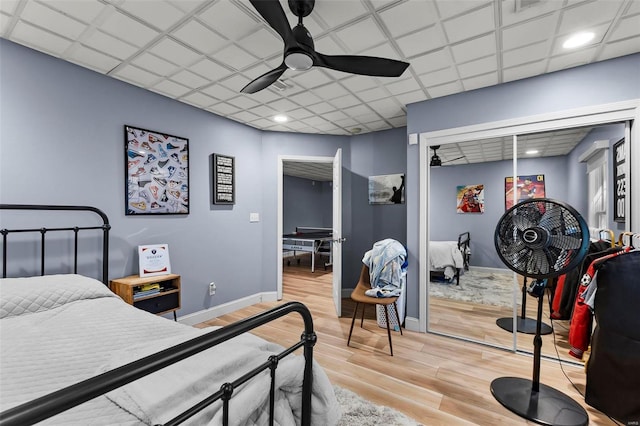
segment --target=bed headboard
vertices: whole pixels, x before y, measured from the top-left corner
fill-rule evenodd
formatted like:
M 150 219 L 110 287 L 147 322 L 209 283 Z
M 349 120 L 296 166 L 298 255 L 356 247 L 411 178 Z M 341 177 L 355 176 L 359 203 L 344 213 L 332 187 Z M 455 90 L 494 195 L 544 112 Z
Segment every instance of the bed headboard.
M 68 226 L 64 227 L 11 229 L 4 228 L 0 230 L 2 237 L 2 278 L 6 278 L 7 274 L 7 264 L 8 238 L 9 234 L 18 233 L 40 233 L 40 274 L 45 276 L 45 240 L 47 233 L 65 231 L 74 233 L 74 269 L 73 273 L 77 273 L 78 259 L 78 234 L 80 231 L 95 230 L 102 230 L 102 282 L 108 285 L 109 231 L 111 227 L 108 218 L 105 213 L 95 207 L 87 206 L 49 205 L 0 204 L 0 210 L 33 211 L 78 211 L 91 212 L 97 214 L 102 220 L 103 224 L 98 226 Z

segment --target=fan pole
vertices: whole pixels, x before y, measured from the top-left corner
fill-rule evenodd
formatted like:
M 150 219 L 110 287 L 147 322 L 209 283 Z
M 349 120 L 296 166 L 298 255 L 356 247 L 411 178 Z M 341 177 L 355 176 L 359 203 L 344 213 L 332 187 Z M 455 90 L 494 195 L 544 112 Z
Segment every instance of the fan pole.
M 517 320 L 517 332 L 521 333 L 530 334 L 537 333 L 537 329 L 540 322 L 526 317 L 527 283 L 527 277 L 524 277 L 524 281 L 522 289 L 521 316 Z M 513 332 L 513 317 L 504 317 L 496 320 L 496 324 L 501 328 L 509 332 Z M 552 333 L 552 328 L 545 323 L 542 323 L 540 332 L 543 336 Z
M 540 367 L 542 342 L 541 331 L 544 292 L 538 296 L 538 304 L 536 334 L 534 338 L 534 355 L 533 380 L 529 380 L 515 377 L 503 377 L 493 380 L 491 384 L 491 391 L 495 398 L 505 407 L 516 414 L 522 417 L 542 425 L 565 426 L 583 426 L 588 424 L 589 418 L 584 408 L 567 395 L 551 387 L 540 383 Z

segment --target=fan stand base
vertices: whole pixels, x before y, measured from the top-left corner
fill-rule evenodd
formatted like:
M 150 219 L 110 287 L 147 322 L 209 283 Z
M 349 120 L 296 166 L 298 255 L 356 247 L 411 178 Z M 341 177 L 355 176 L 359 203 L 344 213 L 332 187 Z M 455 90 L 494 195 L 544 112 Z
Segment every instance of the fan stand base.
M 533 384 L 531 380 L 513 377 L 500 377 L 491 382 L 491 391 L 494 397 L 506 408 L 518 415 L 539 424 L 558 426 L 582 426 L 588 424 L 589 418 L 584 408 L 575 401 L 565 394 L 555 389 L 540 383 L 538 392 L 533 390 Z
M 530 334 L 536 334 L 536 328 L 537 322 L 535 319 L 518 317 L 517 320 L 517 332 L 521 333 Z M 513 332 L 513 317 L 504 317 L 496 320 L 496 324 L 501 328 L 509 332 Z M 546 335 L 552 333 L 552 328 L 548 325 L 542 322 L 541 327 L 541 335 Z

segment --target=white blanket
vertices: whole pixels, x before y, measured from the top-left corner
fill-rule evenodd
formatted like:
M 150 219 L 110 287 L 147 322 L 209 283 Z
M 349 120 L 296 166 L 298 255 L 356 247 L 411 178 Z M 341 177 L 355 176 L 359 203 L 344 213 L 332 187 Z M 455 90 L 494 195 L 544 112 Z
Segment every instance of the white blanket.
M 464 263 L 463 256 L 455 241 L 429 241 L 429 252 L 430 266 L 432 270 L 444 270 L 445 276 L 448 279 L 454 278 L 456 269 L 464 268 Z
M 73 274 L 20 279 L 0 279 L 0 374 L 2 381 L 0 388 L 0 412 L 4 410 L 86 379 L 104 371 L 207 332 L 141 311 L 125 303 L 98 281 Z M 139 384 L 113 391 L 107 396 L 99 397 L 48 420 L 47 424 L 108 425 L 119 424 L 138 425 L 142 422 L 158 422 L 178 412 L 177 405 L 186 404 L 187 399 L 203 399 L 208 395 L 195 395 L 203 387 L 218 389 L 217 381 L 230 381 L 237 377 L 224 377 L 227 373 L 240 371 L 245 361 L 250 364 L 263 363 L 270 353 L 279 352 L 280 347 L 251 335 L 244 335 L 218 346 L 213 352 L 205 351 L 187 365 L 187 360 L 147 377 Z M 282 360 L 277 375 L 281 388 L 278 393 L 278 417 L 283 425 L 298 419 L 303 356 L 297 356 L 288 361 Z M 230 419 L 239 424 L 261 424 L 265 414 L 261 411 L 264 405 L 257 395 L 259 389 L 267 392 L 269 387 L 251 383 L 246 386 L 247 392 L 237 390 L 239 403 L 232 398 Z M 315 365 L 312 408 L 319 424 L 335 424 L 339 415 L 333 390 L 321 368 Z M 167 375 L 172 369 L 180 373 L 176 375 Z M 197 379 L 208 378 L 206 382 Z

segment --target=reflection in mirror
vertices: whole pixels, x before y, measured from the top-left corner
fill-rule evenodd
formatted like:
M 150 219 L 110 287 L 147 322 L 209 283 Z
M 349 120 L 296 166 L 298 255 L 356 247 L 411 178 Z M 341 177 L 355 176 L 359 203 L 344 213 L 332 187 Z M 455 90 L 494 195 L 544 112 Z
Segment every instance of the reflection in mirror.
M 441 333 L 506 348 L 513 348 L 514 334 L 499 326 L 495 321 L 504 318 L 513 325 L 514 311 L 516 320 L 527 318 L 535 322 L 537 299 L 525 291 L 525 278 L 516 275 L 501 262 L 494 247 L 494 233 L 496 225 L 506 210 L 514 190 L 518 192 L 518 199 L 526 197 L 546 197 L 571 204 L 586 220 L 589 216 L 590 201 L 587 165 L 579 159 L 598 140 L 607 140 L 612 145 L 624 136 L 624 123 L 592 126 L 517 136 L 518 175 L 521 179 L 514 184 L 509 178 L 513 173 L 513 137 L 505 137 L 443 145 L 436 150 L 442 167 L 431 167 L 429 183 L 429 203 L 430 267 L 433 271 L 429 283 L 429 331 Z M 558 280 L 550 280 L 544 304 L 543 323 L 554 328 L 555 334 L 549 328 L 543 337 L 542 354 L 576 362 L 568 353 L 569 319 L 566 312 L 553 312 L 556 316 L 552 323 L 551 303 L 555 301 L 557 306 L 562 297 L 554 298 Z M 533 335 L 521 330 L 515 333 L 518 350 L 533 351 Z M 458 254 L 458 237 L 467 232 L 471 239 L 467 249 L 462 243 Z M 619 231 L 619 227 L 610 217 L 606 222 L 615 234 Z M 601 194 L 606 203 L 605 212 L 611 209 L 611 198 Z M 572 294 L 566 294 L 564 303 L 568 307 Z M 468 256 L 468 271 L 463 261 Z M 447 272 L 447 262 L 453 264 Z M 612 173 L 606 172 L 607 181 Z M 460 270 L 459 283 L 456 274 Z

